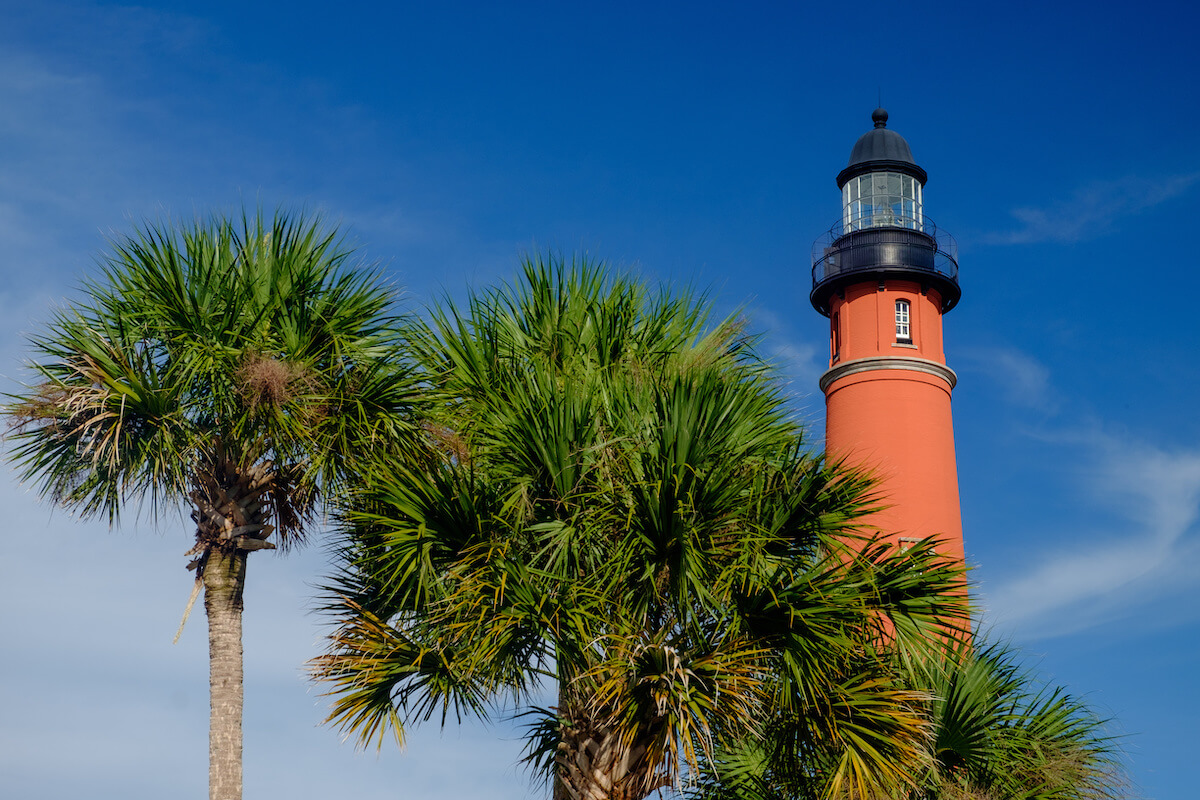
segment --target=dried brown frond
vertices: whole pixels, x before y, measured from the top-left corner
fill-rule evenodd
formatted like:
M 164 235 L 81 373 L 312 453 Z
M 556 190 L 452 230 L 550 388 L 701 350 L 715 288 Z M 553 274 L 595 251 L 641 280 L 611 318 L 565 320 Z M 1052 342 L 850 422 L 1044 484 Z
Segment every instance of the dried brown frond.
M 302 543 L 317 499 L 315 488 L 312 484 L 303 480 L 299 469 L 272 469 L 272 480 L 269 492 L 276 525 L 280 535 L 280 542 L 286 551 L 292 545 Z
M 81 357 L 68 363 L 77 379 L 66 383 L 55 380 L 48 380 L 34 387 L 31 394 L 8 408 L 10 430 L 51 420 L 67 421 L 81 416 L 91 416 L 104 407 L 112 393 L 100 382 L 104 372 L 91 358 Z
M 17 431 L 32 426 L 42 429 L 57 430 L 61 429 L 69 414 L 66 410 L 71 398 L 71 392 L 66 388 L 54 382 L 47 382 L 37 386 L 29 396 L 7 407 L 8 431 Z
M 124 398 L 118 398 L 100 379 L 102 372 L 92 359 L 83 357 L 72 362 L 71 366 L 80 380 L 67 383 L 50 379 L 35 387 L 32 393 L 20 402 L 7 408 L 10 432 L 33 427 L 49 438 L 74 440 L 81 457 L 89 458 L 95 463 L 115 463 L 119 456 L 118 446 L 124 420 Z
M 252 411 L 263 405 L 278 406 L 285 404 L 312 387 L 314 382 L 310 370 L 303 366 L 263 354 L 253 353 L 246 357 L 235 376 L 239 392 Z
M 470 464 L 470 454 L 468 445 L 459 432 L 447 426 L 430 422 L 422 422 L 422 429 L 434 446 L 435 450 L 444 454 L 453 462 L 462 465 Z
M 197 524 L 197 542 L 204 548 L 231 549 L 275 549 L 276 544 L 259 544 L 274 533 L 279 546 L 285 550 L 302 541 L 315 499 L 313 487 L 297 479 L 292 470 L 279 470 L 271 460 L 262 459 L 239 463 L 227 458 L 218 443 L 215 450 L 197 464 L 194 471 L 194 486 L 189 496 L 193 506 L 192 518 Z
M 232 462 L 219 457 L 198 462 L 194 472 L 194 487 L 189 495 L 194 507 L 193 519 L 198 525 L 197 536 L 198 541 L 209 543 L 227 542 L 247 527 L 264 525 L 272 514 L 269 495 L 272 488 L 273 471 L 266 465 L 252 465 L 250 469 L 240 469 Z

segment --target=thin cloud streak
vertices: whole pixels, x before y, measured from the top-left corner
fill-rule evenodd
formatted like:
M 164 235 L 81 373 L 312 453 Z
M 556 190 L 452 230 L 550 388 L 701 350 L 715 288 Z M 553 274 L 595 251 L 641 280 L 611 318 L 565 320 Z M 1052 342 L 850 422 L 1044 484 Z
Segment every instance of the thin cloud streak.
M 1106 623 L 1154 602 L 1179 587 L 1186 575 L 1196 572 L 1200 527 L 1200 449 L 1169 451 L 1145 442 L 1099 430 L 1063 436 L 1062 442 L 1082 448 L 1093 467 L 1089 472 L 1091 500 L 1098 506 L 1109 506 L 1126 524 L 1123 529 L 1093 530 L 1073 542 L 1070 548 L 1042 554 L 1033 570 L 1013 577 L 984 593 L 989 623 L 1001 629 L 1020 629 L 1024 638 L 1046 638 L 1074 633 Z
M 818 394 L 818 382 L 826 367 L 824 350 L 811 341 L 802 341 L 793 334 L 789 320 L 760 305 L 754 305 L 749 312 L 751 332 L 765 331 L 761 350 L 787 380 L 794 395 L 802 399 L 802 405 L 810 405 L 813 395 Z
M 1018 407 L 1051 412 L 1058 407 L 1058 397 L 1051 385 L 1049 369 L 1035 358 L 1012 347 L 997 346 L 993 347 L 969 347 L 956 350 L 955 360 L 965 367 L 976 370 L 999 385 L 1002 395 L 1007 402 Z
M 1097 238 L 1112 231 L 1121 219 L 1139 214 L 1187 193 L 1200 181 L 1200 171 L 1152 179 L 1131 176 L 1115 180 L 1095 182 L 1077 189 L 1067 201 L 1043 207 L 1019 207 L 1010 212 L 1019 224 L 1015 230 L 991 232 L 982 236 L 981 240 L 988 244 L 1015 245 L 1050 242 L 1071 243 Z
M 817 393 L 817 387 L 820 376 L 823 372 L 823 368 L 818 359 L 818 348 L 810 344 L 788 340 L 772 341 L 768 349 L 771 360 L 775 363 L 783 374 L 789 378 L 793 391 L 800 396 L 811 396 Z

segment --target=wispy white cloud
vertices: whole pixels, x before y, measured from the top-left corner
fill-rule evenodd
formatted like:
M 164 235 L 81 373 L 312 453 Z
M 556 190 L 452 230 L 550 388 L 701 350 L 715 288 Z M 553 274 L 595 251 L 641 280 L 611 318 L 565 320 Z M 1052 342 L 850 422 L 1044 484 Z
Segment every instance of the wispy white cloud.
M 1009 403 L 1022 408 L 1046 411 L 1052 411 L 1057 407 L 1058 397 L 1051 384 L 1049 369 L 1035 358 L 1014 348 L 1005 346 L 980 346 L 956 349 L 955 360 L 961 367 L 976 370 L 996 383 L 1004 399 Z
M 790 380 L 794 391 L 800 395 L 808 395 L 817 392 L 817 385 L 824 368 L 820 350 L 811 343 L 788 339 L 774 339 L 768 345 L 767 350 L 771 359 Z
M 1121 219 L 1138 214 L 1191 191 L 1200 181 L 1200 171 L 1165 176 L 1156 179 L 1133 177 L 1091 183 L 1075 190 L 1067 200 L 1044 206 L 1027 206 L 1014 209 L 1010 213 L 1018 225 L 1010 230 L 992 232 L 981 237 L 983 241 L 993 244 L 1028 244 L 1044 242 L 1070 243 L 1098 237 L 1111 231 Z
M 0 40 L 0 148 L 7 156 L 0 161 L 0 247 L 10 268 L 7 277 L 24 291 L 39 281 L 63 282 L 93 267 L 90 255 L 101 250 L 110 231 L 124 231 L 144 219 L 189 218 L 192 214 L 235 210 L 238 205 L 282 205 L 316 211 L 333 208 L 330 219 L 363 243 L 366 258 L 377 252 L 397 252 L 402 260 L 396 265 L 405 286 L 436 289 L 431 263 L 443 272 L 469 261 L 481 243 L 464 235 L 455 217 L 427 209 L 422 192 L 429 179 L 388 135 L 372 113 L 353 106 L 334 103 L 308 81 L 283 76 L 240 52 L 230 52 L 218 28 L 190 17 L 150 9 L 84 6 L 79 15 L 64 12 L 51 37 L 58 47 Z M 322 126 L 309 127 L 310 118 L 321 118 Z
M 1083 462 L 1090 465 L 1082 476 L 1088 501 L 1113 513 L 1113 522 L 1103 528 L 1076 533 L 1069 546 L 1032 554 L 1033 567 L 985 590 L 984 604 L 990 624 L 1001 629 L 1020 630 L 1024 638 L 1042 638 L 1075 632 L 1097 626 L 1161 602 L 1187 585 L 1200 566 L 1200 449 L 1169 449 L 1126 435 L 1093 429 L 1059 436 L 1059 442 L 1081 454 Z
M 817 393 L 817 383 L 826 366 L 824 350 L 812 341 L 803 340 L 793 333 L 791 321 L 763 306 L 754 306 L 748 310 L 751 332 L 766 332 L 762 344 L 762 351 L 774 364 L 790 383 L 793 393 L 802 397 Z

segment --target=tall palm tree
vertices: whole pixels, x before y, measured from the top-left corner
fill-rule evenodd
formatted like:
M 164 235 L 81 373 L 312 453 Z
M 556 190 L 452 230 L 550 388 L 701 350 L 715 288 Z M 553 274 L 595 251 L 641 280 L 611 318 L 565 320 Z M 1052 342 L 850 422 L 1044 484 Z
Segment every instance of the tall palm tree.
M 402 366 L 390 292 L 371 271 L 351 263 L 351 253 L 321 220 L 259 213 L 236 220 L 213 218 L 178 227 L 150 226 L 112 242 L 99 277 L 84 284 L 81 301 L 55 314 L 46 331 L 31 340 L 38 380 L 7 403 L 14 442 L 9 455 L 43 495 L 86 516 L 101 515 L 115 523 L 126 504 L 147 501 L 154 510 L 190 506 L 196 532 L 189 565 L 203 589 L 210 641 L 210 799 L 242 797 L 242 596 L 249 553 L 301 543 L 320 502 L 343 483 L 363 451 L 375 447 L 393 449 L 412 437 L 410 379 Z
M 734 318 L 709 325 L 705 299 L 652 291 L 599 265 L 550 259 L 527 261 L 519 285 L 474 295 L 462 312 L 452 305 L 438 313 L 416 348 L 428 383 L 441 402 L 428 427 L 442 455 L 418 466 L 377 463 L 343 519 L 342 570 L 331 580 L 329 607 L 337 626 L 329 651 L 313 667 L 335 698 L 331 719 L 367 744 L 437 713 L 490 715 L 500 703 L 517 703 L 529 721 L 529 760 L 552 778 L 556 798 L 633 800 L 677 783 L 719 738 L 758 732 L 765 709 L 782 706 L 809 723 L 803 730 L 813 745 L 842 744 L 831 782 L 845 793 L 866 786 L 908 786 L 900 756 L 922 752 L 927 731 L 918 694 L 893 689 L 878 647 L 890 635 L 921 638 L 961 613 L 958 573 L 915 548 L 907 556 L 868 542 L 859 550 L 838 545 L 873 502 L 865 478 L 807 453 L 777 383 Z M 558 691 L 551 708 L 536 708 L 540 685 Z

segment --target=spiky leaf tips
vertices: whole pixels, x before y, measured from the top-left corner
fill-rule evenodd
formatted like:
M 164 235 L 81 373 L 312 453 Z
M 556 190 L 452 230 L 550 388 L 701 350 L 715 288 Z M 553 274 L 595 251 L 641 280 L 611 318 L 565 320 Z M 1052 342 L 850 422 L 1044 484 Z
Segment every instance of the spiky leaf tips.
M 415 342 L 418 362 L 437 402 L 426 429 L 439 457 L 419 466 L 377 461 L 344 516 L 341 569 L 330 583 L 328 608 L 335 624 L 329 652 L 313 664 L 335 700 L 331 720 L 366 744 L 433 715 L 490 715 L 500 704 L 524 707 L 529 726 L 529 761 L 551 777 L 557 798 L 638 798 L 687 780 L 690 768 L 714 754 L 719 743 L 761 736 L 768 722 L 790 714 L 798 747 L 820 755 L 821 779 L 837 793 L 909 786 L 928 731 L 916 693 L 893 688 L 880 647 L 890 638 L 941 635 L 962 613 L 961 574 L 943 564 L 855 543 L 857 519 L 874 505 L 869 480 L 807 452 L 772 371 L 757 355 L 740 319 L 713 320 L 706 297 L 657 291 L 594 262 L 547 257 L 527 260 L 514 286 L 474 294 L 463 308 L 446 303 Z
M 86 516 L 101 515 L 114 522 L 129 503 L 147 502 L 153 509 L 189 505 L 196 535 L 189 565 L 205 588 L 213 652 L 213 728 L 211 797 L 241 796 L 241 593 L 248 553 L 300 543 L 321 500 L 342 489 L 368 450 L 383 450 L 403 458 L 415 447 L 419 429 L 413 424 L 414 384 L 402 352 L 392 293 L 372 269 L 356 262 L 335 231 L 317 219 L 260 213 L 232 218 L 215 217 L 177 226 L 152 225 L 111 242 L 98 275 L 83 285 L 79 301 L 56 313 L 44 332 L 32 339 L 34 384 L 8 399 L 12 459 L 45 496 Z

